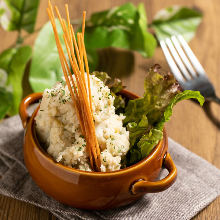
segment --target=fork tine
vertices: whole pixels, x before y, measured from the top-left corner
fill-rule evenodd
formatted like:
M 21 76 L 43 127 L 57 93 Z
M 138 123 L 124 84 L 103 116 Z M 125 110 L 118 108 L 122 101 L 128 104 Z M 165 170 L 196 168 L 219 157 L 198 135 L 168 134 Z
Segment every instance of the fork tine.
M 169 38 L 166 38 L 165 41 L 168 46 L 170 50 L 172 55 L 173 55 L 174 59 L 179 67 L 183 75 L 187 80 L 191 80 L 191 78 L 188 71 L 187 70 L 183 64 L 183 63 L 178 54 L 176 50 L 173 45 L 173 44 Z
M 205 75 L 206 75 L 205 71 L 200 63 L 191 49 L 188 44 L 185 40 L 181 35 L 178 35 L 177 37 L 179 40 L 186 53 L 190 59 L 190 60 L 198 74 Z
M 162 41 L 161 39 L 160 44 L 160 45 L 162 49 L 166 59 L 168 63 L 172 73 L 173 73 L 178 82 L 180 83 L 185 81 L 182 75 L 174 61 L 163 39 Z
M 177 40 L 176 36 L 172 36 L 171 39 L 173 43 L 181 58 L 188 70 L 191 74 L 193 77 L 197 77 L 196 73 L 191 64 L 189 61 L 189 60 L 185 54 L 181 46 L 180 45 L 179 41 Z

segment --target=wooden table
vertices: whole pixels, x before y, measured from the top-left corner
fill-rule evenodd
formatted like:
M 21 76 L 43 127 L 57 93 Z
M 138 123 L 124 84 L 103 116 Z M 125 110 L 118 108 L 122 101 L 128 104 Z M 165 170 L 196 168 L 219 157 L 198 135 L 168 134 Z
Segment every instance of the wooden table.
M 204 14 L 204 18 L 202 23 L 199 28 L 195 38 L 190 43 L 192 48 L 205 68 L 211 81 L 212 81 L 218 94 L 220 95 L 220 67 L 219 63 L 220 55 L 220 45 L 219 41 L 220 29 L 220 4 L 219 0 L 168 0 L 164 1 L 158 0 L 143 0 L 147 11 L 148 17 L 150 21 L 157 11 L 160 9 L 174 4 L 192 6 L 198 7 Z M 167 125 L 168 134 L 172 138 L 193 152 L 194 152 L 219 168 L 220 168 L 220 132 L 207 117 L 203 110 L 197 105 L 190 101 L 184 101 L 176 106 L 172 119 Z M 134 61 L 134 66 L 131 74 L 123 79 L 129 90 L 133 91 L 141 95 L 143 92 L 143 79 L 148 68 L 155 63 L 159 63 L 164 69 L 168 70 L 167 64 L 160 48 L 158 48 L 152 59 L 144 59 L 138 53 L 133 55 L 128 53 L 125 57 Z M 56 219 L 47 211 L 33 206 L 26 203 L 2 196 L 0 196 L 0 219 Z M 72 1 L 56 0 L 57 5 L 61 7 L 64 2 L 68 2 L 71 10 L 71 19 L 75 19 L 80 17 L 83 10 L 87 10 L 88 17 L 93 12 L 109 8 L 126 2 L 126 0 L 110 1 L 90 0 L 76 0 Z M 195 217 L 195 219 L 219 219 L 220 213 L 220 197 Z M 1 28 L 0 33 L 0 51 L 5 49 L 13 43 L 16 38 L 16 33 L 12 33 L 4 32 Z M 46 12 L 47 0 L 41 0 L 37 21 L 37 28 L 41 27 L 48 19 Z M 220 117 L 220 107 L 213 103 L 212 106 L 214 115 Z M 36 34 L 26 39 L 25 43 L 29 44 L 33 44 Z M 139 0 L 130 0 L 136 4 L 142 1 Z

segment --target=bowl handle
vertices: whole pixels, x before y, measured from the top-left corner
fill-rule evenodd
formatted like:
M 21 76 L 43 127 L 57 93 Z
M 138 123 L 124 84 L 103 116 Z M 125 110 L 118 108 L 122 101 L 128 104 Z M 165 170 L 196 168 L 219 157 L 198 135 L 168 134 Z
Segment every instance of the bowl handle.
M 136 181 L 131 187 L 131 192 L 133 195 L 139 193 L 151 193 L 160 192 L 165 190 L 171 186 L 175 181 L 177 176 L 177 170 L 175 165 L 169 153 L 167 153 L 165 158 L 164 161 L 164 166 L 169 172 L 169 173 L 164 179 L 154 182 L 147 181 L 143 180 Z
M 22 100 L 20 104 L 19 111 L 20 117 L 24 128 L 25 128 L 30 117 L 29 116 L 27 110 L 28 106 L 33 103 L 37 101 L 42 98 L 42 93 L 34 93 L 32 94 L 31 94 L 27 96 Z

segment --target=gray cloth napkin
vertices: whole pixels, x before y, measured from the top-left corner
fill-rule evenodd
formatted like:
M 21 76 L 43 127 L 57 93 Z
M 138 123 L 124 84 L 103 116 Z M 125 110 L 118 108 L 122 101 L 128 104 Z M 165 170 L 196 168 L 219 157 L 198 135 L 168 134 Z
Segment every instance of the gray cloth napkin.
M 131 205 L 113 210 L 101 211 L 87 211 L 74 208 L 61 204 L 43 193 L 33 181 L 24 165 L 22 148 L 24 132 L 18 115 L 3 121 L 0 125 L 0 193 L 4 195 L 30 203 L 48 210 L 60 219 L 158 219 L 170 219 L 189 219 L 196 215 L 201 210 L 214 200 L 220 193 L 220 170 L 201 158 L 186 149 L 169 138 L 169 151 L 178 169 L 178 178 L 174 185 L 167 190 L 161 193 L 145 195 L 142 199 Z M 161 174 L 162 176 L 166 175 L 165 169 Z

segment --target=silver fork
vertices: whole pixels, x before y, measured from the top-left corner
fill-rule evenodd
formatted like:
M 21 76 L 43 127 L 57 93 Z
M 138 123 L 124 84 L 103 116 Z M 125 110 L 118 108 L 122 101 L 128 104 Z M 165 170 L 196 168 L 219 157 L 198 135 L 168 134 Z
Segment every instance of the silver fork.
M 187 43 L 181 35 L 176 36 L 159 41 L 164 54 L 172 72 L 177 80 L 184 90 L 189 90 L 200 91 L 207 101 L 213 101 L 220 104 L 220 99 L 216 95 L 215 90 L 212 84 L 209 80 L 204 69 Z

